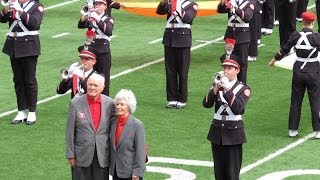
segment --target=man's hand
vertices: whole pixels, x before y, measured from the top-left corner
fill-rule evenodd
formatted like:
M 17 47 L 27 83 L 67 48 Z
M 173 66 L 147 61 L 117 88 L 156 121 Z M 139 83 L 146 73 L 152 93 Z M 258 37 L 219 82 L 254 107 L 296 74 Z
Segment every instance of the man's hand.
M 139 177 L 134 175 L 132 175 L 132 180 L 139 180 Z
M 274 57 L 269 63 L 268 65 L 270 66 L 274 66 L 274 65 L 276 61 L 276 59 Z
M 68 161 L 71 167 L 76 167 L 76 159 L 74 158 L 68 158 Z
M 230 85 L 229 78 L 226 76 L 222 76 L 221 79 L 221 87 L 223 87 L 226 91 L 228 89 Z

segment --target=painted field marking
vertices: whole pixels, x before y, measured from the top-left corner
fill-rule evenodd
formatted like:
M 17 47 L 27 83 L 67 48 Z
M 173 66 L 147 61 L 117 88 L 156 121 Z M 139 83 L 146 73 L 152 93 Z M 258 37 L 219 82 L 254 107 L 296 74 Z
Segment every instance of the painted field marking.
M 148 42 L 148 44 L 154 44 L 158 42 L 162 41 L 163 38 L 161 38 Z
M 318 169 L 304 169 L 306 170 L 300 169 L 296 169 L 298 170 L 291 170 L 275 172 L 270 173 L 263 176 L 257 179 L 258 180 L 282 180 L 292 176 L 303 175 L 320 175 L 320 170 Z
M 65 32 L 67 33 L 62 33 L 52 36 L 52 38 L 57 38 L 68 35 L 69 34 L 71 33 Z
M 44 10 L 48 10 L 63 6 L 69 4 L 80 1 L 81 0 L 71 0 L 69 1 L 68 1 L 54 5 L 50 6 L 44 8 Z

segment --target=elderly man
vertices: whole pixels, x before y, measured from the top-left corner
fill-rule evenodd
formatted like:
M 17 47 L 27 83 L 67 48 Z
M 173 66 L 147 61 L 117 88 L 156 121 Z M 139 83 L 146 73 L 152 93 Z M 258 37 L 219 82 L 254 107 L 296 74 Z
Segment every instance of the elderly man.
M 63 79 L 57 87 L 56 91 L 58 94 L 62 94 L 66 93 L 69 89 L 72 89 L 71 98 L 84 94 L 87 92 L 87 81 L 90 76 L 94 73 L 93 67 L 96 62 L 96 56 L 97 52 L 91 47 L 86 46 L 82 46 L 77 49 L 80 53 L 79 58 L 80 56 L 80 62 L 81 66 L 75 67 L 74 68 L 74 64 L 72 64 L 68 71 L 73 71 L 65 78 L 67 79 Z
M 215 104 L 215 112 L 208 135 L 207 139 L 211 141 L 212 153 L 214 161 L 214 171 L 216 180 L 235 180 L 239 179 L 242 160 L 242 144 L 246 142 L 246 138 L 244 128 L 243 117 L 245 106 L 250 96 L 250 89 L 247 85 L 243 84 L 236 78 L 240 70 L 240 65 L 239 60 L 231 57 L 223 61 L 222 65 L 224 70 L 221 76 L 221 82 L 216 82 L 211 88 L 203 100 L 203 106 L 206 108 L 212 108 Z
M 319 74 L 320 70 L 320 65 L 317 59 L 318 55 L 317 47 L 320 46 L 320 33 L 313 33 L 314 23 L 316 19 L 316 15 L 312 13 L 307 11 L 307 12 L 302 13 L 302 20 L 303 28 L 300 32 L 294 31 L 288 41 L 274 57 L 268 65 L 274 66 L 275 61 L 280 60 L 289 53 L 291 48 L 295 46 L 297 58 L 293 66 L 292 87 L 291 102 L 288 129 L 289 127 L 289 136 L 294 137 L 298 135 L 298 130 L 300 119 L 302 102 L 304 97 L 305 91 L 307 88 L 311 108 L 312 122 L 313 131 L 317 132 L 316 133 L 315 138 L 320 139 L 320 121 L 319 117 L 320 105 L 319 106 L 320 98 L 320 78 Z
M 25 121 L 27 125 L 33 125 L 36 121 L 36 110 L 38 91 L 38 87 L 36 77 L 36 69 L 38 56 L 40 55 L 40 48 L 39 31 L 43 16 L 44 9 L 40 4 L 30 0 L 19 0 L 14 2 L 9 1 L 9 5 L 7 6 L 1 11 L 0 16 L 1 23 L 5 23 L 9 22 L 9 30 L 8 35 L 4 44 L 2 52 L 8 55 L 10 59 L 13 74 L 13 78 L 18 108 L 18 113 L 11 123 L 14 124 L 18 124 Z
M 105 88 L 102 94 L 109 95 L 110 76 L 111 62 L 111 56 L 110 45 L 109 45 L 111 38 L 114 25 L 114 20 L 112 16 L 108 16 L 107 5 L 107 0 L 93 0 L 93 4 L 94 6 L 91 13 L 82 15 L 78 23 L 78 28 L 82 29 L 87 28 L 95 33 L 93 38 L 91 42 L 87 42 L 87 44 L 94 48 L 98 51 L 97 58 L 97 62 L 94 67 L 97 72 L 102 73 L 105 77 Z
M 109 179 L 110 152 L 109 151 L 110 142 L 109 138 L 110 134 L 111 118 L 113 118 L 115 114 L 115 107 L 112 99 L 100 93 L 104 90 L 104 77 L 94 72 L 89 78 L 87 84 L 87 94 L 71 100 L 69 107 L 68 117 L 66 129 L 66 156 L 71 167 L 72 175 L 72 180 L 104 180 Z

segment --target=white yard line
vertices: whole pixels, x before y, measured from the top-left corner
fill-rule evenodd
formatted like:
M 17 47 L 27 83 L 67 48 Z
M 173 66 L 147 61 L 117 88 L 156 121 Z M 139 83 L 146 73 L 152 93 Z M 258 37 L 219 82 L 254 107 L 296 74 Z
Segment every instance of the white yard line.
M 53 9 L 59 7 L 69 4 L 80 1 L 81 0 L 70 0 L 72 1 L 68 1 L 54 5 L 46 7 L 43 9 L 46 10 Z
M 161 38 L 148 42 L 148 44 L 154 44 L 158 42 L 162 41 L 163 38 Z
M 65 32 L 67 33 L 62 33 L 52 36 L 52 38 L 57 38 L 68 35 L 69 34 L 71 33 Z

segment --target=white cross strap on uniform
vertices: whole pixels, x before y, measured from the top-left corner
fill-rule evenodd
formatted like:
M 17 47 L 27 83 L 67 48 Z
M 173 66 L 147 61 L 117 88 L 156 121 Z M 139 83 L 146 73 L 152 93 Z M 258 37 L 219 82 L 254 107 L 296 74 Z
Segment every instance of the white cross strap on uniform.
M 190 24 L 183 23 L 180 17 L 178 16 L 173 15 L 175 14 L 171 14 L 171 15 L 168 19 L 166 24 L 166 28 L 189 28 L 190 30 L 191 26 Z M 187 0 L 177 0 L 176 10 L 181 16 L 182 14 L 182 9 L 183 9 L 188 6 L 191 2 Z M 171 22 L 175 19 L 177 22 L 178 23 Z
M 304 62 L 300 68 L 301 69 L 303 69 L 305 67 L 306 63 L 310 62 L 314 62 L 318 61 L 317 58 L 310 58 L 317 49 L 316 47 L 311 46 L 311 45 L 307 37 L 307 35 L 312 34 L 312 32 L 300 32 L 301 37 L 298 40 L 296 45 L 295 46 L 296 49 L 311 50 L 312 50 L 309 54 L 307 58 L 305 58 L 297 57 L 297 61 Z M 304 45 L 303 43 L 304 41 Z
M 37 31 L 29 31 L 21 21 L 22 20 L 15 20 L 11 25 L 8 32 L 8 36 L 13 37 L 20 37 L 28 35 L 37 35 L 40 33 Z M 33 1 L 31 2 L 24 8 L 23 8 L 26 13 L 35 3 Z M 21 28 L 23 32 L 12 32 L 13 28 L 17 25 Z
M 97 33 L 95 38 L 98 39 L 105 39 L 109 41 L 110 43 L 111 39 L 111 38 L 105 34 L 104 35 L 104 31 L 103 33 L 97 25 L 96 26 L 96 31 Z M 102 16 L 104 17 L 101 17 L 102 22 L 103 21 L 107 19 L 109 17 L 105 16 Z
M 222 116 L 221 115 L 224 109 L 225 110 L 227 111 L 229 120 L 231 120 L 233 119 L 231 118 L 235 118 L 232 120 L 235 120 L 239 119 L 239 117 L 241 116 L 241 120 L 240 118 L 241 121 L 242 117 L 241 115 L 240 116 L 239 116 L 234 114 L 231 109 L 228 103 L 223 96 L 223 92 L 221 91 L 219 91 L 219 95 L 222 102 L 223 103 L 219 108 L 215 114 L 214 116 L 215 120 L 217 116 L 217 118 L 221 118 L 217 120 L 225 120 L 225 118 L 223 118 L 221 119 Z M 233 92 L 234 95 L 236 95 L 244 85 L 242 84 L 238 84 L 236 88 L 234 88 L 232 92 Z
M 231 27 L 249 27 L 249 23 L 244 22 L 238 15 L 234 14 L 233 15 L 232 14 L 228 20 L 228 26 Z M 246 1 L 238 7 L 241 9 L 242 10 L 248 3 L 248 1 Z

